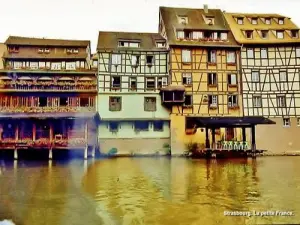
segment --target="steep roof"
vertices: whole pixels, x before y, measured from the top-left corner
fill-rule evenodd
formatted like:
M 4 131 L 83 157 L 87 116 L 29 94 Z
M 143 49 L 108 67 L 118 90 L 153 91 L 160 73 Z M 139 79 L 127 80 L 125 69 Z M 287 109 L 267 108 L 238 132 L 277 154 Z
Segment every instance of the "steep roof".
M 223 15 L 222 11 L 218 9 L 208 9 L 207 14 L 204 9 L 186 8 L 160 7 L 160 16 L 164 24 L 169 45 L 179 45 L 202 46 L 220 46 L 229 47 L 238 46 Z M 177 40 L 176 34 L 176 30 L 186 30 L 219 31 L 224 31 L 228 32 L 228 41 L 219 43 L 217 42 L 195 41 L 183 41 Z M 178 16 L 187 16 L 188 20 L 187 24 L 182 24 L 178 22 Z M 205 21 L 205 17 L 214 17 L 214 25 L 208 25 Z
M 252 14 L 246 13 L 248 14 L 238 13 L 226 13 L 225 11 L 224 15 L 232 31 L 234 36 L 238 43 L 243 44 L 269 44 L 292 43 L 300 43 L 300 38 L 293 38 L 291 35 L 291 30 L 299 30 L 298 26 L 292 22 L 290 18 L 277 14 Z M 246 30 L 253 31 L 253 39 L 247 39 L 245 33 Z M 284 31 L 284 39 L 278 39 L 276 35 L 276 31 Z M 261 31 L 268 31 L 268 38 L 263 39 L 261 35 Z M 243 18 L 243 24 L 237 24 L 237 18 Z M 252 17 L 257 19 L 257 24 L 252 24 L 251 21 Z M 271 24 L 266 24 L 264 20 L 267 18 L 271 19 Z M 284 19 L 284 24 L 279 24 L 278 21 L 279 18 Z M 298 34 L 299 37 L 299 31 Z
M 5 42 L 6 45 L 17 45 L 36 46 L 59 46 L 78 47 L 86 47 L 90 45 L 90 41 L 86 40 L 75 40 L 55 39 L 39 38 L 25 37 L 13 36 L 9 36 L 7 40 Z
M 157 50 L 159 51 L 166 50 L 166 48 L 157 48 L 156 45 L 156 41 L 165 41 L 165 39 L 158 33 L 146 33 L 124 32 L 118 32 L 100 31 L 99 34 L 98 39 L 97 50 L 106 49 L 114 50 L 119 49 L 118 44 L 119 41 L 136 41 L 140 43 L 140 48 L 120 47 L 123 49 L 133 49 L 137 51 L 142 50 L 149 50 L 153 51 Z

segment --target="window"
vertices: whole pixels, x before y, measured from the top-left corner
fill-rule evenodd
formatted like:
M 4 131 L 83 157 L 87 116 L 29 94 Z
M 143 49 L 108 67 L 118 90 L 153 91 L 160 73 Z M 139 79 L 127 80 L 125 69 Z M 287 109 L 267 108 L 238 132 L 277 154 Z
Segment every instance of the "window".
M 260 108 L 262 105 L 262 101 L 261 96 L 253 96 L 253 107 L 258 108 Z
M 168 80 L 167 79 L 169 78 L 165 77 L 159 77 L 157 81 L 157 88 L 159 88 L 164 87 L 168 85 Z
M 118 132 L 119 128 L 119 122 L 115 121 L 110 121 L 108 124 L 109 127 L 109 131 L 112 132 Z
M 236 62 L 236 56 L 235 52 L 227 52 L 227 63 L 230 64 L 235 64 Z
M 164 121 L 153 121 L 153 131 L 163 131 L 163 129 Z
M 184 31 L 177 31 L 177 38 L 180 39 L 184 39 Z
M 162 48 L 166 47 L 166 43 L 164 42 L 156 42 L 156 47 L 158 48 Z
M 252 71 L 251 78 L 252 78 L 252 82 L 259 82 L 260 81 L 259 72 L 260 71 Z
M 183 73 L 182 76 L 182 84 L 185 85 L 191 85 L 192 83 L 192 74 L 190 73 Z
M 282 31 L 278 31 L 276 32 L 277 36 L 278 39 L 283 39 L 284 37 L 284 32 Z
M 93 67 L 97 67 L 98 65 L 98 61 L 97 60 L 93 60 Z
M 270 25 L 271 23 L 271 19 L 269 18 L 265 18 L 265 24 Z
M 254 49 L 252 48 L 248 48 L 247 51 L 247 57 L 250 58 L 254 58 Z
M 300 58 L 300 47 L 296 47 L 296 57 L 299 58 Z
M 283 118 L 283 126 L 285 127 L 289 127 L 291 125 L 290 118 Z
M 38 48 L 38 53 L 43 53 L 44 51 L 44 49 L 42 48 Z
M 152 55 L 147 55 L 146 58 L 146 64 L 149 65 L 153 65 L 154 63 L 154 56 Z
M 39 68 L 45 68 L 46 66 L 46 62 L 39 62 Z
M 193 31 L 192 34 L 192 39 L 196 39 L 195 40 L 203 38 L 203 32 L 197 31 Z
M 112 79 L 111 84 L 112 88 L 120 88 L 121 86 L 121 77 L 119 76 L 113 76 Z
M 267 39 L 268 37 L 268 31 L 266 30 L 262 30 L 261 33 L 261 35 L 263 39 Z
M 292 30 L 291 33 L 292 38 L 299 38 L 299 31 L 297 30 Z
M 140 44 L 141 43 L 135 42 L 130 42 L 129 45 L 129 47 L 138 48 L 139 48 Z
M 216 50 L 208 50 L 208 63 L 216 63 Z
M 144 111 L 156 111 L 156 97 L 145 97 L 144 100 Z
M 229 95 L 228 98 L 228 107 L 234 107 L 238 106 L 238 96 L 236 95 Z
M 14 62 L 13 63 L 13 68 L 16 69 L 21 69 L 23 64 L 22 62 L 16 62 L 18 61 Z
M 221 40 L 227 40 L 228 38 L 228 34 L 224 32 L 222 32 L 221 35 Z
M 297 118 L 297 126 L 300 126 L 300 118 Z
M 121 54 L 112 54 L 112 65 L 120 65 L 121 63 Z
M 253 18 L 252 17 L 251 22 L 253 25 L 257 25 L 258 23 L 258 19 L 257 18 Z
M 210 16 L 206 16 L 206 24 L 209 25 L 214 25 L 214 17 Z
M 263 59 L 267 59 L 268 57 L 267 49 L 265 48 L 261 48 L 261 58 Z
M 137 88 L 137 78 L 135 77 L 130 77 L 130 89 L 132 90 L 136 90 Z
M 121 111 L 122 105 L 121 101 L 121 97 L 109 97 L 109 111 Z
M 182 50 L 182 62 L 185 63 L 190 63 L 191 61 L 191 51 L 189 50 Z
M 61 63 L 51 63 L 51 70 L 61 70 Z
M 38 62 L 30 62 L 30 69 L 38 69 Z M 62 65 L 60 64 L 59 64 L 60 66 Z M 58 68 L 61 69 L 61 67 Z
M 208 103 L 210 107 L 217 107 L 218 101 L 217 95 L 209 95 L 208 98 Z
M 278 20 L 278 24 L 281 25 L 285 24 L 284 23 L 284 18 L 279 18 Z
M 19 51 L 19 47 L 15 46 L 12 46 L 8 47 L 9 54 L 10 53 L 18 53 Z
M 39 102 L 38 106 L 41 107 L 46 107 L 47 105 L 47 97 L 39 97 Z
M 59 100 L 59 106 L 68 106 L 68 98 L 66 97 L 61 97 Z
M 155 89 L 155 78 L 146 78 L 146 89 L 150 89 L 151 90 Z
M 134 127 L 135 131 L 148 131 L 149 129 L 149 122 L 147 121 L 135 121 L 134 123 Z
M 245 32 L 247 40 L 248 39 L 252 39 L 253 37 L 253 31 L 248 31 L 250 30 L 246 31 Z
M 80 107 L 89 107 L 90 106 L 89 103 L 89 98 L 80 98 Z
M 286 100 L 285 96 L 277 96 L 277 107 L 282 107 L 282 108 L 286 107 Z
M 181 24 L 187 24 L 188 22 L 188 18 L 185 16 L 179 16 L 178 18 L 178 22 Z
M 66 62 L 66 70 L 75 70 L 76 68 L 76 63 L 74 62 Z
M 243 18 L 237 18 L 237 23 L 240 25 L 244 24 L 243 23 Z
M 132 66 L 138 66 L 140 63 L 140 56 L 138 55 L 132 55 Z
M 287 72 L 285 71 L 280 71 L 279 74 L 279 79 L 282 83 L 283 82 L 287 81 Z
M 216 86 L 217 84 L 217 74 L 215 73 L 208 73 L 208 85 L 212 86 Z
M 228 74 L 228 84 L 231 85 L 237 85 L 237 74 Z
M 192 106 L 192 95 L 185 95 L 184 107 L 185 106 Z

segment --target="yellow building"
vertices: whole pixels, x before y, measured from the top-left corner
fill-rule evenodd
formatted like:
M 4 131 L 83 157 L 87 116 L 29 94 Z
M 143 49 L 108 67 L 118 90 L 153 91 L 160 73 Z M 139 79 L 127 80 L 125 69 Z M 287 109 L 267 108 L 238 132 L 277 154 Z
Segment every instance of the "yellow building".
M 244 112 L 245 116 L 262 116 L 267 117 L 276 122 L 276 125 L 268 126 L 258 126 L 257 131 L 257 145 L 273 153 L 280 153 L 290 151 L 300 150 L 300 141 L 297 134 L 300 128 L 300 80 L 299 76 L 300 60 L 300 49 L 299 28 L 288 18 L 284 16 L 275 14 L 252 14 L 230 13 L 224 13 L 226 19 L 232 31 L 237 42 L 242 45 L 241 58 L 243 86 L 242 90 L 243 94 L 243 98 Z

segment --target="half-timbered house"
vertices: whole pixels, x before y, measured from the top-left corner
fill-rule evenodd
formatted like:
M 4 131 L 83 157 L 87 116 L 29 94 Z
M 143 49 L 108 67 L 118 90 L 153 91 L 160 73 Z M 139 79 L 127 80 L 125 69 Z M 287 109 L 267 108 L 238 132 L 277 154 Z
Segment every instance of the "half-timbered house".
M 232 13 L 225 13 L 225 16 L 231 28 L 235 38 L 242 46 L 241 51 L 241 59 L 243 87 L 242 87 L 244 111 L 245 116 L 263 116 L 271 118 L 276 122 L 276 125 L 268 126 L 258 126 L 257 131 L 257 144 L 275 153 L 300 149 L 300 141 L 297 134 L 300 128 L 300 48 L 299 29 L 288 17 L 276 14 L 254 14 Z
M 101 123 L 99 129 L 99 137 L 100 151 L 103 153 L 126 154 L 139 154 L 166 153 L 169 148 L 169 139 L 170 135 L 169 126 L 169 113 L 167 109 L 162 106 L 159 91 L 162 87 L 166 86 L 168 82 L 168 53 L 165 40 L 160 34 L 152 33 L 103 32 L 99 32 L 98 47 L 97 46 L 98 56 L 98 110 L 101 115 Z
M 96 98 L 97 92 L 96 71 L 90 70 L 90 41 L 62 40 L 55 39 L 33 38 L 10 36 L 5 43 L 7 48 L 3 56 L 4 67 L 0 72 L 0 149 L 15 149 L 15 159 L 17 156 L 17 151 L 21 149 L 48 149 L 50 159 L 52 156 L 52 149 L 83 149 L 86 157 L 88 148 L 95 149 L 97 142 L 95 121 L 97 116 L 96 111 Z
M 205 5 L 203 9 L 172 8 L 166 7 L 160 7 L 159 18 L 159 32 L 166 38 L 170 51 L 170 86 L 162 90 L 162 102 L 171 108 L 171 144 L 172 154 L 180 154 L 186 150 L 186 144 L 192 143 L 196 143 L 204 148 L 216 148 L 219 141 L 224 140 L 232 141 L 238 139 L 245 140 L 245 129 L 236 128 L 243 125 L 252 126 L 262 121 L 254 118 L 243 118 L 240 69 L 240 47 L 235 40 L 225 19 L 221 10 L 217 9 L 210 9 Z

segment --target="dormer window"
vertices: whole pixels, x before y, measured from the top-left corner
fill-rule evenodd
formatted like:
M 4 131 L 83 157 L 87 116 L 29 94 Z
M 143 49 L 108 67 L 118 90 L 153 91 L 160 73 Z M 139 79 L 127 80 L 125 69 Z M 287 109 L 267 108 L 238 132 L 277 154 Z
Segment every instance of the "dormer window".
M 46 53 L 50 53 L 50 49 L 49 48 L 45 48 L 44 51 Z
M 203 38 L 203 32 L 199 31 L 193 31 L 192 34 L 192 39 L 196 40 L 199 39 Z
M 267 30 L 263 30 L 262 29 L 261 34 L 262 39 L 267 39 L 268 37 L 268 31 Z
M 291 30 L 291 34 L 292 38 L 299 38 L 299 30 Z
M 253 18 L 252 17 L 251 22 L 253 25 L 257 25 L 258 23 L 258 19 L 257 18 Z
M 281 25 L 285 24 L 284 23 L 284 18 L 279 18 L 278 20 L 278 24 Z
M 119 41 L 118 44 L 119 47 L 129 47 L 138 48 L 140 47 L 140 43 L 135 41 L 136 42 L 130 41 Z
M 283 39 L 284 37 L 284 32 L 282 31 L 278 31 L 277 30 L 276 35 L 278 39 Z
M 43 48 L 39 48 L 38 51 L 38 53 L 43 53 L 44 51 L 44 49 Z
M 73 53 L 78 53 L 80 51 L 77 49 L 73 49 Z
M 177 38 L 180 39 L 184 39 L 184 31 L 177 31 Z
M 269 18 L 265 18 L 265 24 L 270 25 L 271 23 L 271 19 Z
M 186 25 L 188 22 L 188 18 L 185 16 L 178 16 L 178 21 L 181 25 L 182 24 Z
M 38 53 L 42 54 L 43 53 L 50 53 L 50 49 L 48 48 L 38 48 Z
M 228 34 L 226 32 L 222 32 L 221 35 L 221 40 L 227 40 L 228 38 Z
M 240 26 L 241 25 L 243 24 L 243 20 L 245 20 L 241 17 L 239 18 L 237 18 L 237 22 Z
M 246 38 L 248 39 L 252 39 L 253 37 L 253 31 L 249 30 L 245 31 Z
M 12 47 L 8 47 L 9 54 L 10 53 L 18 53 L 19 51 L 19 47 L 14 46 Z
M 162 48 L 166 47 L 166 43 L 164 42 L 156 42 L 156 47 L 158 48 Z
M 214 17 L 210 16 L 206 16 L 206 24 L 209 25 L 214 25 Z

